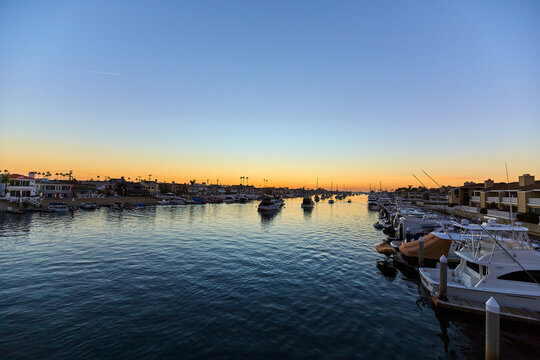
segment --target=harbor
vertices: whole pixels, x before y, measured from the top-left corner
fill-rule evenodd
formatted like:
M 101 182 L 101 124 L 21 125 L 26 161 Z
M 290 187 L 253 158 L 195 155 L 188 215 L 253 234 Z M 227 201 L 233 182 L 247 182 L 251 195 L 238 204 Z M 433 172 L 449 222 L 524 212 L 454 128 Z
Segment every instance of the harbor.
M 0 360 L 184 359 L 189 360 L 330 359 L 461 360 L 540 359 L 540 70 L 540 1 L 367 2 L 363 1 L 148 1 L 28 1 L 0 2 L 0 119 Z
M 10 312 L 1 345 L 12 357 L 21 352 L 37 357 L 46 353 L 62 354 L 62 348 L 80 349 L 71 355 L 94 354 L 92 344 L 84 340 L 103 341 L 109 357 L 147 351 L 149 343 L 158 344 L 154 354 L 182 354 L 196 342 L 202 346 L 188 357 L 216 356 L 224 350 L 215 336 L 203 341 L 202 334 L 220 334 L 233 352 L 242 350 L 248 356 L 296 354 L 309 357 L 324 352 L 332 357 L 348 357 L 360 353 L 381 358 L 482 358 L 484 353 L 483 321 L 480 305 L 465 307 L 463 301 L 439 301 L 426 291 L 417 272 L 418 266 L 402 267 L 376 251 L 374 247 L 389 236 L 371 226 L 379 220 L 380 211 L 369 210 L 367 195 L 341 196 L 331 204 L 325 194 L 325 201 L 319 201 L 310 209 L 305 209 L 303 197 L 287 198 L 277 211 L 257 211 L 259 201 L 212 204 L 150 205 L 139 207 L 102 207 L 92 211 L 79 210 L 65 214 L 41 212 L 1 215 L 1 230 L 4 235 L 2 271 L 5 279 L 1 294 L 0 309 Z M 540 333 L 533 321 L 522 323 L 519 318 L 506 316 L 504 306 L 501 315 L 501 353 L 506 358 L 528 358 L 539 350 L 536 340 Z M 135 348 L 126 348 L 129 340 L 119 334 L 125 331 L 147 338 Z M 31 331 L 21 317 L 29 315 L 48 333 Z M 340 342 L 342 346 L 332 349 L 318 340 L 322 337 Z M 84 309 L 98 305 L 108 312 L 87 314 Z M 25 291 L 39 278 L 39 293 Z M 22 278 L 16 275 L 21 268 L 34 269 Z M 56 316 L 50 306 L 73 315 Z M 31 310 L 27 307 L 35 300 L 44 306 Z M 73 329 L 69 335 L 61 335 L 65 326 Z M 159 341 L 154 337 L 163 333 L 170 334 Z M 477 313 L 467 318 L 463 309 Z M 283 338 L 283 326 L 292 326 Z M 31 335 L 33 347 L 24 346 Z M 413 341 L 418 345 L 413 349 L 405 345 Z M 88 300 L 78 294 L 91 293 Z M 54 295 L 60 285 L 65 290 Z M 127 323 L 138 324 L 127 330 Z

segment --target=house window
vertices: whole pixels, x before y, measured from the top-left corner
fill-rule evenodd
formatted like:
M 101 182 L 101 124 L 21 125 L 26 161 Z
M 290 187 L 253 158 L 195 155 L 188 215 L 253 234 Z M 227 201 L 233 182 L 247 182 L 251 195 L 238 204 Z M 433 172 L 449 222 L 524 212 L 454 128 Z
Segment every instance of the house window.
M 518 271 L 510 273 L 505 274 L 498 277 L 498 279 L 503 280 L 518 281 L 523 282 L 540 283 L 540 270 L 530 270 L 528 271 Z

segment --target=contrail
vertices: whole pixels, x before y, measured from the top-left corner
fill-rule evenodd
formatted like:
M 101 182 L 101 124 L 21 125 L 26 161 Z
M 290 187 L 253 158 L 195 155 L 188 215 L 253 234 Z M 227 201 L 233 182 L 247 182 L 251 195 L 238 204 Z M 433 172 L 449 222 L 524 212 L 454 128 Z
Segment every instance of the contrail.
M 118 77 L 122 76 L 122 74 L 110 72 L 107 72 L 95 70 L 89 70 L 89 72 L 101 74 L 114 76 L 118 76 Z

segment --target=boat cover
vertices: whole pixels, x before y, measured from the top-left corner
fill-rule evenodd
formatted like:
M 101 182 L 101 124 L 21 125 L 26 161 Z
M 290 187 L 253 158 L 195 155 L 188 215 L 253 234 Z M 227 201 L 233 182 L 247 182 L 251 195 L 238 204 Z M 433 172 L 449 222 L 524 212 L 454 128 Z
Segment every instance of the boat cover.
M 424 236 L 424 259 L 432 259 L 439 260 L 442 255 L 447 256 L 451 245 L 451 241 L 449 240 L 442 239 L 432 234 Z M 403 243 L 399 248 L 400 252 L 404 255 L 409 257 L 416 258 L 419 256 L 419 245 L 418 241 L 411 241 L 413 242 Z
M 388 255 L 396 254 L 396 250 L 389 244 L 383 242 L 383 243 L 380 244 L 376 246 L 376 250 L 380 253 Z

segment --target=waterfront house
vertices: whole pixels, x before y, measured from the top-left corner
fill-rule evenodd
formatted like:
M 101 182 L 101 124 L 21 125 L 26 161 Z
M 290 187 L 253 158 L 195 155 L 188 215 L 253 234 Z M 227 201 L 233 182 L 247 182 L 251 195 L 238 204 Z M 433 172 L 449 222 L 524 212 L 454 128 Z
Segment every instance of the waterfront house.
M 4 198 L 8 200 L 13 202 L 18 201 L 20 202 L 25 200 L 28 198 L 36 196 L 36 181 L 33 177 L 16 174 L 8 174 L 9 182 L 4 186 L 3 191 Z
M 78 198 L 96 198 L 98 195 L 98 191 L 94 186 L 81 184 L 76 184 L 74 192 L 75 192 L 75 196 Z
M 65 181 L 57 180 L 39 179 L 36 183 L 36 193 L 39 197 L 44 198 L 73 198 L 73 183 Z
M 148 195 L 153 196 L 159 195 L 160 191 L 159 189 L 159 185 L 157 181 L 141 181 L 140 184 L 141 186 Z

